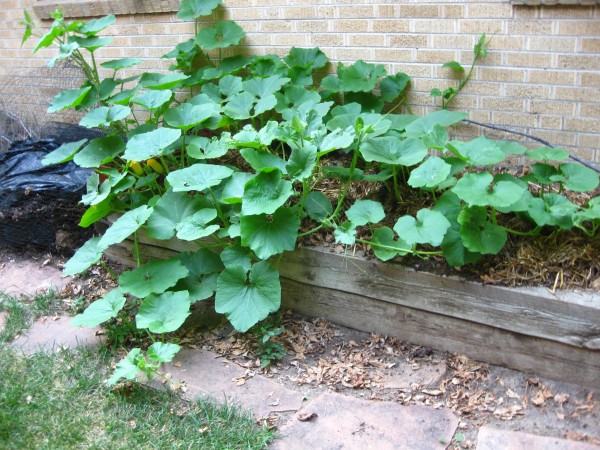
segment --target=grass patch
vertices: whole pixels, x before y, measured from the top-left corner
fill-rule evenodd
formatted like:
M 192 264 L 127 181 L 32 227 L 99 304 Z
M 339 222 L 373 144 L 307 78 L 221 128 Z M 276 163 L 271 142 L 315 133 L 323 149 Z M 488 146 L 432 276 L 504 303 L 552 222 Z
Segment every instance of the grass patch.
M 0 448 L 22 449 L 29 448 L 84 448 L 95 449 L 118 448 L 137 449 L 190 448 L 213 449 L 263 449 L 273 438 L 272 433 L 256 426 L 249 415 L 229 405 L 219 405 L 207 401 L 187 402 L 170 392 L 158 391 L 136 383 L 127 383 L 111 389 L 104 384 L 105 370 L 110 364 L 110 355 L 87 349 L 64 350 L 54 353 L 40 353 L 27 357 L 0 344 Z

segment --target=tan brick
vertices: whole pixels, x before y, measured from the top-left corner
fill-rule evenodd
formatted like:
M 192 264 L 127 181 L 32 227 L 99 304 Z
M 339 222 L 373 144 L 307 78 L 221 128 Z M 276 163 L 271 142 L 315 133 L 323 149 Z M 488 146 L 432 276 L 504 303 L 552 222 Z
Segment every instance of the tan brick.
M 357 5 L 353 6 L 341 6 L 337 7 L 337 17 L 342 18 L 372 18 L 376 17 L 375 12 L 374 6 L 368 5 Z
M 397 9 L 395 6 L 391 5 L 379 5 L 377 8 L 377 12 L 376 17 L 381 18 L 393 18 L 397 16 Z
M 600 35 L 600 26 L 598 26 L 597 20 L 591 21 L 584 21 L 581 20 L 577 21 L 558 21 L 558 35 L 568 35 L 591 36 L 596 36 Z
M 399 12 L 400 17 L 405 19 L 422 18 L 441 18 L 441 10 L 439 6 L 435 5 L 420 4 L 418 5 L 401 5 Z
M 487 97 L 482 99 L 482 107 L 486 109 L 502 111 L 525 111 L 525 100 L 521 99 L 507 98 L 499 98 Z
M 428 39 L 427 35 L 403 34 L 398 35 L 393 35 L 389 37 L 389 44 L 391 47 L 412 48 L 418 48 L 427 47 L 428 43 Z
M 390 20 L 376 20 L 370 21 L 372 31 L 377 32 L 384 32 L 388 33 L 397 32 L 408 32 L 410 29 L 410 24 L 408 21 L 400 19 Z
M 471 19 L 474 18 L 510 18 L 512 15 L 512 6 L 508 3 L 503 4 L 498 4 L 494 5 L 486 4 L 472 4 L 467 6 L 467 17 Z
M 286 33 L 292 32 L 292 22 L 286 21 L 272 20 L 274 21 L 263 21 L 259 23 L 260 31 L 264 33 Z
M 403 72 L 407 74 L 412 77 L 433 77 L 433 66 L 429 65 L 419 64 L 403 63 L 398 64 L 394 64 L 394 73 Z M 376 53 L 377 55 L 380 50 L 377 50 Z
M 459 5 L 443 5 L 442 8 L 441 17 L 446 18 L 444 19 L 455 18 L 461 18 L 465 17 L 465 14 L 463 6 Z
M 513 5 L 513 18 L 518 19 L 534 19 L 540 17 L 540 8 L 533 7 L 527 6 Z
M 551 115 L 574 115 L 576 108 L 576 104 L 571 102 L 564 102 L 548 100 L 531 100 L 529 108 L 530 112 L 534 114 Z
M 344 45 L 344 38 L 343 34 L 337 34 L 325 33 L 323 34 L 312 34 L 309 39 L 309 45 L 313 46 L 324 47 L 329 47 L 334 46 L 336 47 Z
M 577 39 L 572 37 L 543 36 L 545 37 L 528 37 L 528 49 L 533 51 L 554 52 L 572 52 L 576 51 Z
M 485 33 L 488 35 L 503 34 L 504 23 L 503 21 L 491 20 L 459 20 L 459 27 L 460 33 L 467 34 L 479 34 Z
M 532 35 L 550 35 L 552 32 L 552 21 L 530 20 L 520 20 L 518 21 L 511 21 L 507 22 L 507 33 L 510 35 L 523 35 L 527 36 Z
M 381 47 L 385 45 L 385 36 L 380 34 L 350 34 L 349 44 L 352 46 L 361 47 Z
M 283 8 L 283 18 L 288 19 L 313 19 L 317 18 L 317 11 L 316 7 L 309 7 L 306 6 L 302 7 L 293 7 Z
M 359 60 L 359 59 L 368 62 L 372 60 L 373 52 L 371 49 L 342 48 L 336 48 L 334 53 L 336 61 L 346 61 L 353 62 Z
M 553 129 L 558 130 L 562 129 L 563 118 L 559 116 L 538 116 L 538 120 L 536 126 L 545 129 Z
M 580 42 L 580 51 L 583 52 L 588 52 L 593 53 L 600 54 L 600 38 L 583 38 Z
M 244 43 L 245 45 L 256 46 L 269 46 L 273 45 L 273 38 L 278 35 L 263 33 L 251 33 L 246 36 Z
M 410 31 L 417 33 L 448 33 L 448 34 L 456 32 L 457 28 L 457 21 L 452 19 L 444 20 L 425 20 L 419 19 L 410 22 Z
M 565 118 L 565 130 L 570 130 L 584 132 L 598 132 L 599 128 L 599 122 L 597 118 Z
M 584 6 L 580 5 L 570 6 L 561 5 L 563 6 L 545 7 L 541 8 L 541 17 L 545 19 L 589 19 L 594 17 L 594 6 Z
M 583 103 L 581 104 L 580 105 L 580 114 L 581 116 L 590 117 L 600 117 L 600 103 Z M 600 125 L 598 128 L 598 132 L 600 132 Z
M 527 38 L 520 36 L 513 36 L 489 35 L 491 36 L 486 36 L 488 40 L 488 48 L 490 53 L 497 52 L 501 50 L 514 51 L 522 51 L 525 49 Z
M 167 25 L 163 23 L 147 23 L 145 24 L 136 25 L 132 25 L 125 27 L 120 27 L 119 30 L 120 34 L 130 34 L 159 35 L 163 35 L 167 33 Z
M 525 113 L 509 112 L 504 112 L 492 111 L 492 119 L 495 124 L 506 126 L 517 127 L 534 127 L 536 124 L 536 119 L 535 115 Z
M 263 19 L 263 8 L 252 7 L 252 8 L 227 9 L 227 12 L 229 16 L 228 19 L 238 21 L 259 20 Z
M 295 31 L 300 32 L 323 32 L 332 31 L 329 27 L 329 22 L 322 20 L 315 20 L 307 21 L 304 20 L 300 21 L 295 21 L 294 24 Z
M 461 94 L 473 94 L 489 96 L 500 96 L 501 92 L 501 84 L 498 83 L 484 82 L 475 79 L 471 79 L 469 83 L 465 86 Z
M 333 30 L 337 32 L 350 32 L 348 33 L 357 32 L 364 32 L 368 31 L 369 25 L 369 20 L 365 19 L 358 19 L 356 20 L 337 20 L 333 21 Z
M 273 35 L 272 40 L 273 45 L 290 47 L 294 46 L 299 47 L 304 47 L 308 46 L 308 37 L 305 35 L 297 33 L 293 33 L 291 34 L 279 34 Z
M 596 72 L 585 72 L 580 74 L 581 80 L 581 85 L 584 86 L 600 86 L 600 73 Z
M 588 101 L 591 98 L 598 98 L 598 88 L 574 87 L 558 87 L 558 85 L 555 89 L 554 98 L 558 100 Z
M 548 84 L 573 85 L 576 81 L 576 73 L 572 71 L 539 70 L 529 70 L 529 77 L 528 81 L 533 83 Z
M 480 67 L 476 69 L 478 74 L 478 79 L 485 80 L 500 82 L 521 82 L 525 81 L 526 73 L 523 69 L 519 69 L 499 68 L 495 67 L 491 68 L 485 67 Z
M 475 43 L 476 39 L 474 36 L 454 35 L 433 35 L 433 43 L 432 47 L 439 49 L 472 49 Z M 424 35 L 423 37 L 425 38 L 428 36 Z
M 335 17 L 335 13 L 336 13 L 335 7 L 331 6 L 319 6 L 318 9 L 317 13 L 317 17 L 321 19 L 330 19 Z
M 456 60 L 456 52 L 447 50 L 438 50 L 422 49 L 418 50 L 416 56 L 416 62 L 433 63 L 438 63 L 442 64 L 447 61 Z
M 522 67 L 526 68 L 533 67 L 540 67 L 547 68 L 552 66 L 552 55 L 547 53 L 507 53 L 507 65 L 511 67 Z
M 562 68 L 571 69 L 581 69 L 585 70 L 600 69 L 600 58 L 596 55 L 558 55 L 558 67 Z
M 478 96 L 474 95 L 466 95 L 461 93 L 451 101 L 451 107 L 460 111 L 473 109 L 477 107 Z
M 505 95 L 508 97 L 531 98 L 543 98 L 541 99 L 549 98 L 551 90 L 549 86 L 532 85 L 528 84 L 524 85 L 514 84 L 511 84 L 504 86 Z
M 578 145 L 584 147 L 594 148 L 595 149 L 600 148 L 600 134 L 596 133 L 597 134 L 588 134 L 578 133 Z M 599 154 L 597 154 L 595 161 L 600 162 L 600 158 L 598 158 Z M 594 161 L 594 158 L 589 158 L 588 161 Z

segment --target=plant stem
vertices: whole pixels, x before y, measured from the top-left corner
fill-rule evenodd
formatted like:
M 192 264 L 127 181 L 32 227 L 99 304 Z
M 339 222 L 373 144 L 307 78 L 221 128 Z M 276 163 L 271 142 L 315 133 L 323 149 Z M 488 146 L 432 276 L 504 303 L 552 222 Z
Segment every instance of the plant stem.
M 104 268 L 115 280 L 119 278 L 118 277 L 114 271 L 107 266 L 104 262 L 105 261 L 100 260 L 100 263 L 99 261 L 100 266 Z
M 137 231 L 133 234 L 134 238 L 134 255 L 136 260 L 137 268 L 141 265 L 139 248 L 138 233 Z
M 357 238 L 356 241 L 362 243 L 370 245 L 372 247 L 376 247 L 389 250 L 398 252 L 411 253 L 417 255 L 442 255 L 444 251 L 421 251 L 413 249 L 403 249 L 396 247 L 375 243 L 371 241 Z
M 517 235 L 524 236 L 533 236 L 538 235 L 542 228 L 541 226 L 537 226 L 533 229 L 527 232 L 524 232 L 510 229 L 506 227 L 501 226 L 506 232 Z

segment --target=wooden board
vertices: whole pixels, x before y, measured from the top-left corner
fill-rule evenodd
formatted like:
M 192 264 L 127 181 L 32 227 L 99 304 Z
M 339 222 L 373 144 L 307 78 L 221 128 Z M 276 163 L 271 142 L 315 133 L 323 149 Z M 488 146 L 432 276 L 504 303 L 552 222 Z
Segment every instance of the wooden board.
M 180 0 L 43 0 L 36 2 L 33 6 L 33 12 L 41 19 L 51 19 L 50 14 L 57 9 L 61 9 L 66 18 L 85 18 L 103 16 L 110 14 L 119 15 L 125 15 L 147 13 L 153 13 L 174 12 L 179 10 L 180 4 Z
M 439 276 L 360 257 L 336 254 L 322 248 L 303 248 L 285 255 L 280 265 L 283 305 L 307 316 L 325 318 L 335 323 L 364 331 L 396 336 L 407 341 L 444 351 L 458 352 L 473 358 L 556 379 L 600 389 L 600 295 L 590 292 L 562 292 L 553 294 L 544 289 L 525 289 L 488 286 L 455 278 Z M 143 260 L 153 257 L 169 258 L 181 251 L 193 250 L 189 243 L 178 241 L 157 241 L 141 236 L 140 252 Z M 109 249 L 105 254 L 111 260 L 132 266 L 131 242 L 126 241 Z

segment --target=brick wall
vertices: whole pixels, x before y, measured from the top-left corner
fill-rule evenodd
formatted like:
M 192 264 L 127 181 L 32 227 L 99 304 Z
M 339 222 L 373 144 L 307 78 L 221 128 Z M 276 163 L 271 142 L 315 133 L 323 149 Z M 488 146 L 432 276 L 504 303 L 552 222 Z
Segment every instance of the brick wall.
M 390 1 L 383 0 L 224 0 L 224 7 L 220 8 L 212 19 L 235 19 L 249 33 L 244 42 L 244 51 L 254 54 L 276 53 L 284 56 L 291 46 L 318 46 L 334 61 L 350 62 L 357 59 L 384 64 L 390 73 L 404 71 L 415 80 L 409 100 L 416 114 L 434 110 L 434 100 L 427 94 L 432 87 L 444 88 L 452 83 L 452 72 L 441 67 L 442 63 L 454 59 L 466 66 L 471 63 L 473 46 L 481 32 L 492 36 L 488 56 L 475 71 L 471 82 L 459 96 L 453 107 L 468 111 L 473 120 L 498 124 L 533 134 L 566 148 L 591 161 L 600 163 L 600 2 L 582 2 L 578 5 L 521 5 L 509 0 L 473 0 L 460 2 L 419 0 Z M 100 53 L 100 60 L 129 56 L 147 58 L 141 69 L 166 69 L 170 62 L 159 58 L 176 44 L 192 36 L 193 24 L 179 22 L 174 12 L 119 14 L 116 25 L 109 32 L 114 38 L 113 45 Z M 28 76 L 34 80 L 49 52 L 40 52 L 34 57 L 30 54 L 33 42 L 20 49 L 21 30 L 18 24 L 24 7 L 31 10 L 33 0 L 1 0 L 0 10 L 0 95 L 6 96 L 6 85 Z M 44 70 L 40 82 L 52 76 L 69 84 L 65 72 Z M 174 0 L 143 0 L 163 8 Z M 478 129 L 463 127 L 462 134 L 480 133 Z

